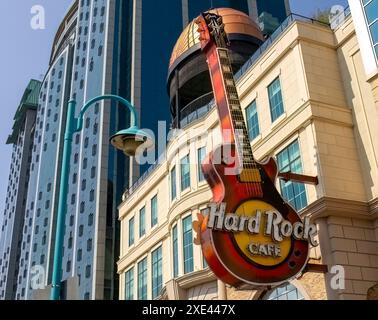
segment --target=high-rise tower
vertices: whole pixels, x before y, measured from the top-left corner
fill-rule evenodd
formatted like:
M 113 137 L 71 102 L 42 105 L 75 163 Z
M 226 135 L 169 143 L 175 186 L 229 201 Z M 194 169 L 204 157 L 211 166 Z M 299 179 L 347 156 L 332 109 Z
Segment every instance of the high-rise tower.
M 36 111 L 38 102 L 38 96 L 41 84 L 38 80 L 31 80 L 27 86 L 15 115 L 12 133 L 7 140 L 7 144 L 13 145 L 12 156 L 5 207 L 2 223 L 0 237 L 0 298 L 5 299 L 14 299 L 17 286 L 17 282 L 19 269 L 19 260 L 21 251 L 24 247 L 21 245 L 23 233 L 24 218 L 30 171 L 31 158 L 33 143 L 33 139 L 35 128 Z

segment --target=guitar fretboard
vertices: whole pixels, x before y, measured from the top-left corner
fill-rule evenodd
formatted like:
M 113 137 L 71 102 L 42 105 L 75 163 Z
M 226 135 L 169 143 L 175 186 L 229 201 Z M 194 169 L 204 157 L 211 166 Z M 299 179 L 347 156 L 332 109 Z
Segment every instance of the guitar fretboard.
M 239 156 L 243 162 L 243 168 L 256 168 L 257 164 L 254 158 L 250 143 L 249 137 L 239 99 L 232 70 L 231 61 L 229 55 L 228 49 L 218 48 L 218 54 L 224 81 L 229 108 L 230 118 L 231 118 L 234 130 L 235 142 Z

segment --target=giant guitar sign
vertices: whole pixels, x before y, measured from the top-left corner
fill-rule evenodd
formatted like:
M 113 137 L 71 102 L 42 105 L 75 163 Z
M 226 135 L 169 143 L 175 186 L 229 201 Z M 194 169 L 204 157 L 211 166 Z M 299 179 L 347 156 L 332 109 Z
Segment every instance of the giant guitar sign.
M 223 144 L 207 156 L 202 164 L 203 173 L 213 193 L 213 200 L 208 215 L 201 216 L 198 223 L 199 239 L 205 259 L 217 277 L 226 283 L 236 287 L 246 284 L 254 286 L 264 286 L 280 284 L 299 275 L 306 265 L 308 259 L 309 245 L 317 245 L 316 238 L 317 231 L 316 226 L 310 224 L 308 218 L 303 221 L 294 209 L 284 201 L 274 185 L 277 175 L 277 164 L 272 158 L 264 163 L 257 162 L 254 158 L 247 132 L 232 71 L 228 48 L 229 43 L 221 16 L 211 12 L 205 12 L 196 20 L 199 29 L 202 52 L 206 55 L 221 126 Z

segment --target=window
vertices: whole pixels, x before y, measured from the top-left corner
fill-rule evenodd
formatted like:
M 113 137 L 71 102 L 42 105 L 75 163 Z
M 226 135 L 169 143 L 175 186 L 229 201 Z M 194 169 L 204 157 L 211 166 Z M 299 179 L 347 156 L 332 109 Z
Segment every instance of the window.
M 363 3 L 366 18 L 369 29 L 372 42 L 376 57 L 377 59 L 378 57 L 378 18 L 377 20 L 378 14 L 378 2 L 377 0 L 367 1 L 369 0 L 364 0 Z
M 134 298 L 134 268 L 133 268 L 126 272 L 125 277 L 125 300 L 133 300 Z
M 203 174 L 201 165 L 204 160 L 206 156 L 206 148 L 204 147 L 199 149 L 198 150 L 198 178 L 199 182 L 205 181 L 204 180 L 204 176 Z
M 72 249 L 73 241 L 72 233 L 71 233 L 69 238 L 68 241 L 68 249 Z
M 176 185 L 176 167 L 173 167 L 170 174 L 171 182 L 171 200 L 173 201 L 175 200 L 177 196 Z
M 77 260 L 80 262 L 82 259 L 82 249 L 79 249 L 77 253 Z
M 173 257 L 173 275 L 175 279 L 178 276 L 179 272 L 179 266 L 178 247 L 178 235 L 177 224 L 172 230 L 172 239 Z
M 144 236 L 146 232 L 145 219 L 145 207 L 144 207 L 140 210 L 139 215 L 139 237 L 140 237 Z
M 147 258 L 145 258 L 140 262 L 138 264 L 138 300 L 147 300 Z
M 129 221 L 129 238 L 128 243 L 129 241 L 129 246 L 132 246 L 134 243 L 134 218 L 131 218 Z
M 157 200 L 158 202 L 157 195 L 153 197 L 151 201 L 151 227 L 153 227 L 158 224 L 158 205 Z
M 162 287 L 163 276 L 162 275 L 162 247 L 159 247 L 157 250 L 153 251 L 151 257 L 152 255 L 152 299 L 153 299 L 157 298 L 160 294 Z
M 91 170 L 91 178 L 94 179 L 96 175 L 96 167 L 92 167 Z
M 71 270 L 71 262 L 72 261 L 68 260 L 66 266 L 66 272 L 70 272 Z
M 193 249 L 192 228 L 192 218 L 193 217 L 189 216 L 187 218 L 183 219 L 182 223 L 183 227 L 183 246 L 184 268 L 184 272 L 185 274 L 193 271 L 194 270 L 193 257 Z
M 188 188 L 190 187 L 190 172 L 189 155 L 188 155 L 182 159 L 181 162 L 181 191 L 183 191 Z
M 284 172 L 290 171 L 294 173 L 302 173 L 302 165 L 300 155 L 299 144 L 297 140 L 288 147 L 280 153 L 278 154 L 277 159 L 278 163 L 279 171 Z M 307 206 L 307 199 L 304 184 L 289 181 L 285 182 L 281 180 L 280 183 L 281 191 L 283 196 L 296 210 L 300 210 Z
M 289 283 L 287 283 L 283 285 L 268 292 L 263 298 L 263 300 L 304 300 L 303 296 L 296 287 Z
M 279 77 L 271 83 L 268 88 L 269 100 L 270 103 L 271 119 L 273 123 L 280 116 L 284 113 L 284 109 L 282 96 L 281 85 Z
M 91 266 L 89 265 L 86 266 L 85 274 L 86 278 L 90 278 L 91 276 Z
M 87 242 L 87 250 L 89 253 L 92 249 L 92 239 L 88 239 Z
M 80 213 L 84 213 L 85 209 L 85 202 L 81 202 L 80 205 Z
M 246 109 L 246 116 L 248 131 L 249 138 L 251 141 L 255 139 L 260 133 L 258 116 L 256 100 L 255 99 Z
M 84 230 L 84 226 L 82 225 L 80 225 L 79 228 L 79 237 L 82 237 L 83 235 Z
M 92 226 L 93 224 L 94 216 L 95 215 L 91 214 L 88 216 L 88 226 Z

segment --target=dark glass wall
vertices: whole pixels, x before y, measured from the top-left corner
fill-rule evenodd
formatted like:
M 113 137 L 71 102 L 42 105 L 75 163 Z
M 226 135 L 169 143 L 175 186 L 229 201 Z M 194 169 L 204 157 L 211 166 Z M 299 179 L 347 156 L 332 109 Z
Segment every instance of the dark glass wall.
M 119 280 L 116 263 L 119 256 L 120 230 L 117 207 L 124 191 L 128 188 L 129 174 L 129 159 L 120 151 L 115 150 L 113 146 L 109 145 L 108 180 L 108 193 L 106 231 L 105 263 L 104 300 L 118 300 Z M 113 77 L 112 81 L 113 85 L 111 93 L 119 95 L 128 100 L 131 100 L 131 72 L 132 42 L 133 4 L 133 0 L 117 0 L 116 5 L 114 31 L 114 46 L 113 50 L 114 60 L 112 73 Z M 127 128 L 130 124 L 130 116 L 128 111 L 117 103 L 112 102 L 110 125 L 110 136 L 122 129 Z
M 284 0 L 258 0 L 256 1 L 257 5 L 258 13 L 259 16 L 264 12 L 270 13 L 272 16 L 278 19 L 280 23 L 284 21 L 287 16 L 285 2 Z
M 197 17 L 200 13 L 205 11 L 211 8 L 216 8 L 227 7 L 239 10 L 249 15 L 248 4 L 248 0 L 189 0 L 188 5 L 189 21 L 190 21 Z
M 156 136 L 158 132 L 158 121 L 166 121 L 168 131 L 170 122 L 169 99 L 166 87 L 167 76 L 170 57 L 174 46 L 183 29 L 182 10 L 182 6 L 181 1 L 175 0 L 154 1 L 150 0 L 143 0 L 142 7 L 142 19 L 141 74 L 141 127 L 153 130 Z M 149 166 L 141 166 L 141 173 Z M 165 145 L 166 141 L 157 141 L 157 143 Z

